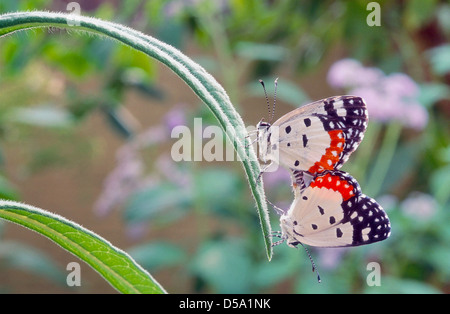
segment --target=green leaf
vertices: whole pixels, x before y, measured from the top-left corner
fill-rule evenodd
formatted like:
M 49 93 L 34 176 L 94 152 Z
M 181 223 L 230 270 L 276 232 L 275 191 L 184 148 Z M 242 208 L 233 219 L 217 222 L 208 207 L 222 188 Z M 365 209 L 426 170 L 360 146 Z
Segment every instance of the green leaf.
M 408 28 L 415 29 L 419 28 L 428 22 L 433 18 L 433 14 L 436 8 L 437 0 L 422 1 L 420 0 L 411 0 L 406 3 L 406 7 L 404 13 L 405 24 Z
M 197 276 L 213 287 L 216 293 L 247 293 L 251 291 L 252 277 L 252 265 L 248 248 L 246 244 L 241 239 L 235 238 L 229 239 L 213 240 L 203 243 L 192 262 L 190 266 L 192 272 Z
M 88 32 L 109 37 L 140 51 L 166 65 L 185 82 L 208 107 L 217 119 L 221 127 L 225 130 L 227 137 L 233 145 L 242 163 L 248 179 L 250 187 L 257 205 L 257 212 L 259 216 L 268 260 L 272 257 L 269 216 L 263 186 L 261 179 L 257 184 L 257 179 L 261 170 L 253 148 L 246 137 L 247 133 L 244 123 L 241 117 L 236 111 L 224 89 L 216 80 L 199 65 L 175 48 L 140 32 L 116 23 L 108 22 L 95 18 L 57 13 L 34 11 L 27 12 L 8 13 L 0 16 L 0 37 L 15 32 L 34 28 L 57 27 Z M 68 26 L 68 17 L 73 22 L 76 17 L 77 26 Z
M 151 276 L 151 275 L 140 266 L 125 252 L 115 247 L 110 243 L 96 234 L 71 221 L 60 216 L 29 205 L 11 201 L 0 201 L 0 217 L 8 221 L 13 222 L 30 229 L 48 238 L 84 261 L 94 269 L 108 281 L 114 288 L 123 293 L 165 293 L 163 289 Z
M 49 44 L 43 51 L 43 55 L 47 58 L 48 62 L 53 64 L 55 63 L 67 74 L 75 78 L 81 78 L 87 74 L 93 65 L 80 53 L 78 53 L 66 47 L 55 45 Z
M 400 279 L 388 276 L 383 276 L 381 279 L 381 286 L 367 286 L 363 292 L 364 293 L 369 293 L 392 294 L 438 294 L 442 292 L 437 289 L 429 284 L 409 279 Z
M 427 108 L 431 108 L 437 101 L 448 98 L 450 97 L 450 88 L 446 85 L 442 83 L 425 83 L 420 85 L 419 102 Z
M 132 223 L 153 220 L 163 212 L 174 208 L 181 209 L 192 203 L 192 192 L 188 189 L 182 189 L 180 192 L 180 188 L 169 183 L 163 183 L 135 192 L 130 198 L 126 205 L 124 213 L 124 217 L 127 222 Z
M 19 194 L 14 185 L 10 182 L 2 175 L 0 175 L 0 199 L 17 200 L 19 199 Z
M 208 208 L 220 212 L 230 210 L 239 206 L 242 198 L 239 197 L 242 187 L 239 182 L 237 174 L 229 170 L 216 168 L 206 169 L 204 171 L 197 173 L 194 177 L 194 195 L 196 204 L 203 204 Z M 220 191 L 220 193 L 216 193 L 216 191 Z
M 437 169 L 431 174 L 430 183 L 430 187 L 435 197 L 440 204 L 445 204 L 449 201 L 450 197 L 450 191 L 448 187 L 450 186 L 450 165 L 446 165 L 448 166 L 441 167 Z
M 55 106 L 49 105 L 41 105 L 31 108 L 18 108 L 13 110 L 8 117 L 10 119 L 14 121 L 37 126 L 58 128 L 63 127 L 67 127 L 71 125 L 73 121 L 73 118 L 70 112 L 66 110 Z
M 144 54 L 136 50 L 131 50 L 125 46 L 120 46 L 114 52 L 112 60 L 113 63 L 120 67 L 129 68 L 138 68 L 145 72 L 149 77 L 154 76 L 156 71 L 155 66 L 148 57 Z
M 438 75 L 444 75 L 450 72 L 450 44 L 445 44 L 447 45 L 442 45 L 431 49 L 426 52 L 432 68 L 434 72 Z
M 127 120 L 128 116 L 124 114 L 123 107 L 117 106 L 104 106 L 103 111 L 105 115 L 107 120 L 115 132 L 127 139 L 132 137 L 134 134 L 133 126 Z
M 66 285 L 66 277 L 67 273 L 51 259 L 41 252 L 32 247 L 30 247 L 20 243 L 9 241 L 2 241 L 0 244 L 0 257 L 2 260 L 2 264 L 12 268 L 20 269 L 42 276 L 55 282 L 61 285 Z
M 185 260 L 186 256 L 185 252 L 179 247 L 173 244 L 166 242 L 160 242 L 156 243 L 152 243 L 136 246 L 128 250 L 129 254 L 140 264 L 144 266 L 148 269 L 155 270 L 167 267 L 174 266 L 180 263 Z
M 281 61 L 286 58 L 287 54 L 287 50 L 281 46 L 269 44 L 265 44 L 249 42 L 238 42 L 235 48 L 236 54 L 242 57 L 252 60 L 278 61 Z
M 253 275 L 253 282 L 257 287 L 266 288 L 272 287 L 278 284 L 282 281 L 291 277 L 299 269 L 310 267 L 302 261 L 299 261 L 298 251 L 287 247 L 284 248 L 279 250 L 275 258 L 269 263 L 260 263 L 254 266 Z

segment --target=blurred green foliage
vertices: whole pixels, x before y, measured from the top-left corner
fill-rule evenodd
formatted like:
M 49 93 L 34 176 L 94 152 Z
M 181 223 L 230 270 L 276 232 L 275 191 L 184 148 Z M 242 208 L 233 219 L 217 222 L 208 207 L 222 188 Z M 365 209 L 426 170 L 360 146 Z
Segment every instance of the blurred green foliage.
M 161 230 L 180 222 L 183 217 L 194 214 L 200 226 L 194 233 L 176 241 L 146 243 L 130 249 L 131 254 L 151 271 L 178 268 L 190 278 L 191 292 L 250 293 L 261 292 L 328 293 L 427 293 L 448 292 L 450 287 L 450 129 L 449 118 L 450 48 L 450 5 L 444 1 L 377 1 L 382 9 L 380 28 L 366 25 L 367 1 L 292 1 L 231 0 L 227 1 L 152 0 L 116 2 L 96 1 L 88 5 L 80 1 L 82 14 L 116 21 L 150 34 L 182 50 L 196 48 L 194 58 L 220 81 L 236 106 L 242 107 L 249 96 L 264 97 L 257 80 L 262 77 L 269 81 L 282 74 L 277 97 L 282 101 L 296 107 L 310 100 L 309 91 L 301 88 L 297 81 L 319 71 L 326 71 L 329 62 L 345 57 L 351 57 L 389 73 L 402 72 L 412 77 L 420 86 L 420 102 L 428 111 L 428 125 L 422 132 L 401 127 L 391 150 L 392 158 L 385 160 L 386 176 L 372 173 L 378 151 L 391 127 L 375 120 L 371 122 L 366 138 L 345 169 L 357 178 L 365 192 L 382 203 L 391 219 L 392 235 L 387 241 L 369 246 L 341 250 L 329 249 L 311 250 L 324 282 L 318 286 L 306 254 L 283 245 L 276 247 L 273 260 L 269 263 L 265 257 L 254 206 L 238 163 L 176 163 L 169 167 L 157 166 L 145 159 L 146 151 L 151 150 L 166 160 L 170 158 L 159 150 L 161 144 L 171 140 L 168 135 L 131 151 L 146 167 L 132 179 L 138 183 L 151 179 L 152 184 L 139 184 L 113 206 L 123 208 L 123 220 L 133 228 L 143 225 Z M 135 88 L 151 101 L 165 100 L 165 94 L 158 84 L 158 65 L 143 55 L 109 40 L 101 40 L 94 36 L 77 36 L 53 29 L 20 34 L 0 39 L 0 141 L 18 141 L 32 137 L 34 128 L 45 127 L 64 133 L 62 141 L 83 125 L 83 120 L 94 112 L 101 112 L 126 146 L 141 137 L 123 113 L 126 92 Z M 40 9 L 65 10 L 65 2 L 46 0 L 34 1 L 0 1 L 0 12 Z M 33 146 L 30 164 L 34 168 L 56 163 L 65 155 L 58 151 L 58 139 L 53 150 Z M 20 187 L 11 185 L 6 174 L 7 164 L 0 149 L 0 197 L 20 200 Z M 269 200 L 288 206 L 292 200 L 288 182 L 281 180 L 267 187 Z M 368 287 L 366 266 L 371 260 L 382 264 L 381 287 Z M 211 115 L 202 107 L 184 113 L 186 123 L 192 129 L 193 117 L 200 117 L 214 125 Z M 88 93 L 83 88 L 83 82 L 95 82 Z M 187 248 L 195 238 L 198 244 L 191 252 Z M 277 215 L 273 215 L 274 230 L 278 229 Z M 129 184 L 127 176 L 114 179 Z M 168 286 L 162 283 L 168 291 L 184 292 Z M 91 149 L 86 143 L 74 143 L 83 146 L 83 151 Z M 39 266 L 22 264 L 31 271 Z M 234 226 L 235 234 L 229 234 L 230 226 Z M 415 191 L 420 191 L 425 197 L 416 196 Z M 376 178 L 376 189 L 370 183 Z M 180 176 L 188 179 L 180 184 Z M 365 191 L 366 182 L 371 192 Z

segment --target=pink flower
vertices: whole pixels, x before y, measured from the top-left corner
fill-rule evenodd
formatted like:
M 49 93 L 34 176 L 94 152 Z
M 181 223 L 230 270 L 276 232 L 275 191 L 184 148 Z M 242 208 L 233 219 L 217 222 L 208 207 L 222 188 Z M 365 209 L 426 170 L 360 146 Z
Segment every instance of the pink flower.
M 327 270 L 332 270 L 339 266 L 339 265 L 343 258 L 345 254 L 349 249 L 345 247 L 341 247 L 343 248 L 323 248 L 317 249 L 320 261 L 320 267 Z
M 358 86 L 365 86 L 374 84 L 378 82 L 380 78 L 384 75 L 382 71 L 377 68 L 371 67 L 363 67 L 360 62 L 353 59 L 345 59 L 338 61 L 331 66 L 327 78 L 328 82 L 332 87 L 339 88 L 350 88 Z
M 115 168 L 109 174 L 105 180 L 103 185 L 103 189 L 94 206 L 94 210 L 98 215 L 103 216 L 109 213 L 115 207 L 122 204 L 136 191 L 153 186 L 158 182 L 157 176 L 145 173 L 145 163 L 140 151 L 144 149 L 161 143 L 167 141 L 170 137 L 170 133 L 175 126 L 186 124 L 184 105 L 177 105 L 166 114 L 161 124 L 151 127 L 136 135 L 128 142 L 118 149 L 116 156 L 117 163 Z M 173 162 L 166 156 L 162 156 L 158 162 L 158 171 L 169 179 L 175 180 L 181 185 L 189 185 L 190 179 L 174 166 Z
M 336 62 L 330 67 L 327 78 L 328 82 L 332 87 L 337 88 L 348 88 L 357 85 L 359 77 L 357 75 L 363 66 L 357 61 L 353 59 L 343 59 Z
M 277 186 L 281 184 L 286 184 L 290 185 L 292 179 L 291 178 L 289 171 L 281 167 L 277 167 L 279 168 L 276 171 L 272 172 L 265 172 L 264 175 L 264 183 L 268 188 L 269 189 L 275 188 Z
M 358 81 L 357 85 L 368 86 L 372 86 L 378 84 L 380 80 L 382 80 L 384 76 L 384 74 L 380 69 L 373 67 L 362 67 L 357 74 L 358 78 Z
M 369 114 L 369 118 L 384 122 L 386 122 L 394 118 L 400 117 L 402 113 L 401 108 L 396 105 L 396 101 L 387 95 L 383 95 L 383 93 L 372 87 L 368 86 L 353 88 L 349 93 L 355 95 L 362 97 L 366 102 Z
M 403 118 L 404 123 L 410 127 L 417 130 L 421 130 L 425 128 L 427 124 L 428 120 L 428 113 L 427 111 L 421 104 L 417 103 L 410 103 L 407 110 L 404 114 L 405 114 Z
M 143 162 L 135 151 L 128 146 L 123 146 L 118 152 L 116 157 L 118 163 L 116 167 L 106 178 L 103 185 L 103 189 L 94 206 L 94 210 L 99 216 L 103 216 L 107 214 L 116 206 L 124 201 L 138 186 L 143 172 L 144 166 Z
M 407 75 L 402 73 L 394 73 L 384 77 L 382 81 L 383 87 L 386 93 L 398 95 L 402 97 L 413 98 L 418 96 L 419 92 L 419 88 L 417 84 Z
M 186 112 L 185 111 L 184 105 L 177 105 L 167 113 L 164 117 L 164 123 L 168 130 L 169 130 L 169 134 L 175 126 L 182 125 L 187 125 Z
M 431 195 L 424 193 L 415 191 L 410 193 L 406 199 L 401 203 L 401 209 L 405 214 L 409 215 L 418 220 L 426 220 L 432 217 L 435 213 L 438 205 L 435 199 Z

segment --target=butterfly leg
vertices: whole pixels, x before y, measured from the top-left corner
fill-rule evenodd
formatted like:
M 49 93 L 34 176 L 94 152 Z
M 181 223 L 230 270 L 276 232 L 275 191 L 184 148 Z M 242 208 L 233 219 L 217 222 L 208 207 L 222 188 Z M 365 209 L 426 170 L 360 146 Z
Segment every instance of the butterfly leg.
M 258 176 L 255 183 L 258 184 L 260 180 L 262 175 L 264 172 L 265 171 L 261 171 Z
M 244 146 L 244 148 L 247 148 L 253 145 L 258 139 L 257 137 L 256 139 L 255 139 L 249 143 Z
M 266 172 L 267 168 L 268 170 L 271 165 L 272 167 L 272 163 L 268 164 L 266 167 L 265 166 L 259 174 L 256 181 L 256 183 L 257 185 L 260 180 L 264 172 Z
M 243 146 L 246 148 L 247 148 L 255 143 L 258 139 L 257 133 L 258 135 L 258 130 L 251 130 L 253 131 L 248 131 L 246 137 L 245 135 L 244 141 L 246 141 L 246 139 L 249 139 L 250 143 Z M 252 137 L 255 137 L 253 140 Z
M 282 232 L 280 231 L 272 231 L 270 236 L 275 237 L 282 238 Z
M 272 243 L 271 246 L 272 247 L 276 246 L 285 242 L 286 238 L 281 238 L 281 240 L 277 241 Z
M 281 231 L 272 231 L 270 235 L 266 236 L 269 237 L 275 237 L 280 238 L 280 240 L 272 243 L 271 246 L 272 247 L 276 246 L 286 241 L 286 237 L 283 236 Z

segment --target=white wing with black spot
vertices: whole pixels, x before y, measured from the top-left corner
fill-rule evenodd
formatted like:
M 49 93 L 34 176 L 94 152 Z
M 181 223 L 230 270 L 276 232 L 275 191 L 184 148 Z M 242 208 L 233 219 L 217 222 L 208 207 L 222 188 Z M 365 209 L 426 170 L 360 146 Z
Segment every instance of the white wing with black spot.
M 294 183 L 295 199 L 289 210 L 280 217 L 280 222 L 283 239 L 286 239 L 288 245 L 295 246 L 301 243 L 318 247 L 339 247 L 364 245 L 384 240 L 389 237 L 391 228 L 387 214 L 375 200 L 363 194 L 356 180 L 347 173 L 335 170 L 329 171 L 328 170 L 316 175 L 307 185 L 303 181 Z M 302 173 L 294 172 L 294 177 L 300 178 Z
M 258 138 L 261 160 L 266 161 L 273 161 L 285 167 L 296 170 L 307 171 L 314 174 L 326 170 L 339 169 L 357 147 L 363 138 L 367 126 L 368 116 L 366 106 L 362 98 L 355 96 L 336 96 L 317 101 L 294 110 L 283 116 L 271 125 L 266 123 L 258 125 Z

